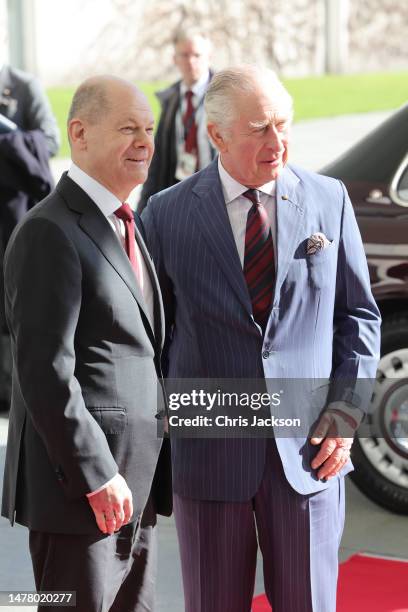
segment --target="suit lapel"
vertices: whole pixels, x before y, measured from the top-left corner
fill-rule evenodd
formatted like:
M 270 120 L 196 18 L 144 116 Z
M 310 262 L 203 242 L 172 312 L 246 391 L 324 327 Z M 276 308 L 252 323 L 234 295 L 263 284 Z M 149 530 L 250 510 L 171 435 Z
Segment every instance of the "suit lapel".
M 276 188 L 277 235 L 277 267 L 275 291 L 275 296 L 278 296 L 282 285 L 285 279 L 291 262 L 298 244 L 298 237 L 301 226 L 304 210 L 303 204 L 300 200 L 298 189 L 299 179 L 290 168 L 286 167 L 277 181 Z
M 136 301 L 146 320 L 148 334 L 153 344 L 156 344 L 153 331 L 150 324 L 146 306 L 141 289 L 136 279 L 133 269 L 125 252 L 105 217 L 96 205 L 80 187 L 64 173 L 58 185 L 57 189 L 63 197 L 69 208 L 80 214 L 79 225 L 94 243 L 116 271 L 125 283 Z M 138 239 L 139 247 L 142 241 Z M 145 256 L 146 249 L 142 251 Z
M 228 215 L 218 171 L 218 157 L 202 173 L 193 190 L 196 196 L 194 211 L 198 223 L 213 255 L 238 298 L 248 312 L 252 314 L 252 307 L 240 260 Z
M 136 233 L 136 241 L 142 253 L 149 276 L 153 291 L 154 301 L 154 329 L 157 345 L 162 348 L 164 341 L 165 320 L 164 317 L 164 309 L 162 301 L 161 294 L 159 287 L 159 283 L 153 263 L 152 259 L 143 238 L 142 233 L 139 229 L 140 219 L 136 219 L 136 224 L 137 228 Z
M 252 306 L 227 211 L 218 172 L 218 159 L 215 159 L 201 175 L 193 190 L 197 197 L 194 208 L 196 219 L 207 242 L 213 254 L 238 298 L 251 315 Z M 299 179 L 290 168 L 286 167 L 277 181 L 276 190 L 277 244 L 277 268 L 276 275 L 275 296 L 278 296 L 298 244 L 298 238 L 302 223 L 304 211 L 304 205 L 300 198 Z

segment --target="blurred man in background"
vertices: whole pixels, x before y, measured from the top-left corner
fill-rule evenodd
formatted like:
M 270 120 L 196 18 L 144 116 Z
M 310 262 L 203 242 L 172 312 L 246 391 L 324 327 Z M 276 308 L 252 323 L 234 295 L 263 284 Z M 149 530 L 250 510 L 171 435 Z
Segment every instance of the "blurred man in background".
M 160 120 L 155 139 L 155 152 L 147 181 L 144 186 L 138 208 L 139 214 L 145 207 L 148 199 L 151 195 L 176 183 L 208 165 L 216 153 L 207 136 L 205 112 L 203 103 L 205 94 L 212 76 L 209 63 L 210 59 L 211 43 L 205 35 L 195 30 L 177 32 L 174 41 L 174 62 L 180 73 L 182 78 L 167 89 L 157 93 L 162 108 Z
M 52 187 L 52 179 L 48 163 L 49 157 L 57 153 L 59 146 L 59 134 L 57 124 L 45 94 L 38 81 L 31 75 L 4 64 L 0 65 L 0 264 L 2 269 L 3 255 L 10 236 L 15 226 L 32 206 L 47 195 Z M 11 381 L 10 372 L 10 357 L 9 338 L 4 316 L 4 300 L 3 277 L 1 273 L 0 291 L 0 412 L 7 412 L 9 406 Z

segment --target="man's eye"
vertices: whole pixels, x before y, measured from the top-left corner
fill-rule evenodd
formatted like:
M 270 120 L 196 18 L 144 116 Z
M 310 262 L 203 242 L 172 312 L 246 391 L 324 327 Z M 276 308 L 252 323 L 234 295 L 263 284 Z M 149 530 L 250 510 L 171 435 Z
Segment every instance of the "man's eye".
M 130 126 L 125 126 L 121 128 L 120 127 L 120 131 L 124 134 L 132 134 L 134 130 L 134 128 Z
M 150 127 L 146 129 L 146 132 L 149 134 L 153 134 L 154 132 L 154 128 L 152 127 Z
M 282 121 L 284 122 L 278 122 L 276 125 L 276 129 L 279 131 L 284 131 L 286 128 L 286 122 Z

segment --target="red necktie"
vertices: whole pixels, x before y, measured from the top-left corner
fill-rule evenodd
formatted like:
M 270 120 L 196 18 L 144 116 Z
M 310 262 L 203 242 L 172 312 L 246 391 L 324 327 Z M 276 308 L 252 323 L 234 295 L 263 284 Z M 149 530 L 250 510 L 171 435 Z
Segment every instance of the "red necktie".
M 274 251 L 271 230 L 265 208 L 261 205 L 259 190 L 250 189 L 243 194 L 253 204 L 248 213 L 245 240 L 244 273 L 250 295 L 255 321 L 265 330 L 271 307 L 275 282 Z
M 141 288 L 143 287 L 143 277 L 137 257 L 136 251 L 135 234 L 135 227 L 134 214 L 129 204 L 125 202 L 121 206 L 120 208 L 115 211 L 115 215 L 124 222 L 125 228 L 125 239 L 126 251 L 135 274 Z
M 198 150 L 197 129 L 197 125 L 195 121 L 195 110 L 192 101 L 193 93 L 190 89 L 185 93 L 186 101 L 186 111 L 183 117 L 184 134 L 185 144 L 185 151 L 192 154 L 196 155 L 197 159 L 197 168 L 198 166 Z

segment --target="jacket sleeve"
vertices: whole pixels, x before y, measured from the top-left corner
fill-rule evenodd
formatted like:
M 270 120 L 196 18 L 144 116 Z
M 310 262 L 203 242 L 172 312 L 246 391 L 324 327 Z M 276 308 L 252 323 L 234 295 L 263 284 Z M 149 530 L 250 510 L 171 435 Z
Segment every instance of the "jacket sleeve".
M 44 133 L 38 130 L 24 131 L 17 130 L 4 134 L 0 134 L 0 183 L 1 187 L 15 192 L 20 191 L 29 194 L 30 198 L 37 201 L 41 200 L 51 191 L 53 184 L 53 179 L 49 168 L 47 144 Z
M 60 144 L 60 135 L 56 120 L 52 112 L 49 102 L 43 89 L 36 78 L 32 78 L 27 84 L 27 94 L 25 111 L 26 129 L 31 130 L 39 129 L 43 132 L 46 138 L 49 155 L 54 156 L 58 151 Z
M 105 435 L 85 406 L 79 382 L 75 375 L 76 360 L 75 351 L 75 338 L 82 300 L 82 277 L 79 256 L 71 241 L 56 224 L 44 218 L 34 217 L 23 224 L 12 239 L 6 252 L 5 267 L 6 316 L 11 335 L 14 362 L 19 386 L 26 410 L 46 448 L 51 463 L 68 498 L 77 498 L 97 489 L 115 475 L 118 469 L 110 451 Z
M 364 410 L 370 399 L 380 355 L 380 335 L 381 317 L 371 291 L 367 262 L 361 237 L 352 205 L 344 185 L 340 183 L 343 206 L 342 223 L 338 258 L 334 320 L 333 357 L 332 378 L 333 386 L 331 396 L 331 401 L 343 401 Z

